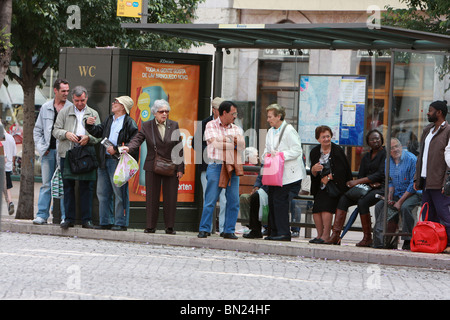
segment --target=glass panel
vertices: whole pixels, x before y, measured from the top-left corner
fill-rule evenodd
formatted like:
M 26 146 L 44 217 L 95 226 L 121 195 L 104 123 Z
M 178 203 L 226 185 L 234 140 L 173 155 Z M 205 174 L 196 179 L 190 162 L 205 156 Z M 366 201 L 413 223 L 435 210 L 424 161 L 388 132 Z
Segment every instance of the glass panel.
M 450 82 L 448 70 L 444 68 L 447 60 L 448 64 L 448 55 L 440 54 L 413 53 L 395 52 L 395 59 L 394 76 L 395 80 L 393 105 L 392 112 L 392 126 L 391 135 L 398 138 L 401 141 L 403 148 L 417 155 L 419 152 L 419 143 L 422 133 L 424 127 L 429 124 L 427 117 L 428 107 L 431 102 L 437 100 L 449 100 L 450 88 Z

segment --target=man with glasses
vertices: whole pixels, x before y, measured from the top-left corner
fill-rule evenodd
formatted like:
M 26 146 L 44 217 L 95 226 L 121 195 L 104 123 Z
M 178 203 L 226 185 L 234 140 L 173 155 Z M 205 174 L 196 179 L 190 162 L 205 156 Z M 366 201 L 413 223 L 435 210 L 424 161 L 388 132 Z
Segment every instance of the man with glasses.
M 412 212 L 415 207 L 420 206 L 421 200 L 421 192 L 414 191 L 414 176 L 416 168 L 416 163 L 417 159 L 415 155 L 406 150 L 402 150 L 402 143 L 396 138 L 392 138 L 391 143 L 389 179 L 389 193 L 387 199 L 389 205 L 393 207 L 388 213 L 387 233 L 392 233 L 396 231 L 398 224 L 400 213 L 402 224 L 402 233 L 411 233 L 415 223 L 415 218 Z M 384 201 L 379 201 L 375 207 L 374 245 L 375 248 L 383 248 L 383 237 L 384 221 L 383 217 Z M 410 250 L 410 244 L 411 236 L 401 236 L 404 241 L 402 249 L 406 250 Z M 391 216 L 390 212 L 394 213 L 397 211 L 395 215 Z
M 237 107 L 232 101 L 223 101 L 219 107 L 219 117 L 211 121 L 206 125 L 205 134 L 205 138 L 207 142 L 207 150 L 208 156 L 213 162 L 209 163 L 206 174 L 207 178 L 207 184 L 205 196 L 205 201 L 199 228 L 198 238 L 205 238 L 210 235 L 212 217 L 217 200 L 222 189 L 219 185 L 220 178 L 223 165 L 231 159 L 226 159 L 227 150 L 234 150 L 235 147 L 239 152 L 245 149 L 245 143 L 242 129 L 233 123 L 237 116 Z M 225 219 L 223 233 L 223 238 L 228 239 L 235 239 L 239 238 L 235 234 L 235 225 L 237 220 L 239 209 L 239 178 L 234 171 L 231 172 L 231 178 L 226 189 L 226 204 Z
M 111 110 L 112 114 L 100 125 L 95 125 L 95 117 L 89 117 L 85 118 L 85 126 L 87 131 L 93 136 L 97 138 L 108 139 L 111 145 L 100 148 L 100 162 L 98 170 L 97 187 L 97 196 L 99 200 L 99 224 L 98 229 L 110 229 L 116 231 L 126 231 L 129 223 L 129 205 L 128 182 L 121 187 L 117 187 L 114 183 L 113 179 L 116 168 L 119 162 L 120 155 L 118 147 L 129 143 L 130 141 L 138 131 L 137 123 L 128 115 L 134 103 L 131 97 L 127 96 L 122 96 L 117 98 L 113 101 Z M 137 159 L 138 153 L 130 154 L 133 158 Z

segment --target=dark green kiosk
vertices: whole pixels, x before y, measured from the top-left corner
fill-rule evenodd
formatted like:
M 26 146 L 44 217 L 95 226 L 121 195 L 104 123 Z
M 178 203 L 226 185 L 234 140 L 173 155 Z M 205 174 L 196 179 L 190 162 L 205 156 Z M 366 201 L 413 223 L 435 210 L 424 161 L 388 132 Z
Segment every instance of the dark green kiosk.
M 88 105 L 97 110 L 102 121 L 109 115 L 112 101 L 118 96 L 127 95 L 133 98 L 135 105 L 132 110 L 139 127 L 141 121 L 146 121 L 150 119 L 150 107 L 154 100 L 163 98 L 169 101 L 171 107 L 178 119 L 170 118 L 179 122 L 181 128 L 185 128 L 182 134 L 184 143 L 190 145 L 194 135 L 195 121 L 201 120 L 209 116 L 210 111 L 212 71 L 212 56 L 206 55 L 143 51 L 113 48 L 61 48 L 59 70 L 59 77 L 65 78 L 69 81 L 71 88 L 81 85 L 87 88 L 89 94 Z M 177 207 L 175 229 L 181 231 L 197 231 L 202 209 L 202 191 L 199 174 L 194 163 L 193 149 L 191 155 L 185 151 L 185 158 L 192 159 L 191 164 L 187 165 L 185 176 L 189 181 L 180 184 Z M 139 177 L 132 188 L 130 179 L 130 194 L 131 206 L 129 228 L 145 228 L 146 219 L 145 206 L 145 191 L 140 190 L 143 183 Z M 93 223 L 98 225 L 98 201 L 94 191 L 93 212 Z M 158 229 L 164 229 L 162 205 L 161 204 L 158 225 Z M 150 81 L 158 85 L 145 87 L 140 84 Z M 159 84 L 171 80 L 178 80 L 167 84 L 167 88 Z M 183 87 L 187 82 L 192 83 L 187 87 Z M 81 216 L 77 212 L 77 220 Z M 176 88 L 179 83 L 181 88 Z

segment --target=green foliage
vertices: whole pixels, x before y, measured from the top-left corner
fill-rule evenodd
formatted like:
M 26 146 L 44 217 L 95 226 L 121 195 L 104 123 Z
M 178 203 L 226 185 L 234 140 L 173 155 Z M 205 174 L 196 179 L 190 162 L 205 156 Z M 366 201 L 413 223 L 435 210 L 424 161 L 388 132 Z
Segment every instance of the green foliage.
M 6 32 L 7 27 L 6 26 L 1 30 L 0 31 L 0 53 L 3 52 L 9 48 L 13 47 L 10 41 L 11 33 L 6 33 Z
M 446 34 L 450 34 L 450 0 L 403 0 L 401 1 L 407 5 L 408 9 L 395 9 L 389 6 L 386 8 L 387 12 L 383 14 L 383 24 L 401 27 L 414 30 L 425 31 L 435 33 Z
M 447 35 L 450 34 L 450 0 L 402 0 L 402 2 L 407 4 L 408 9 L 394 9 L 388 6 L 387 8 L 387 12 L 383 14 L 383 24 L 395 26 L 409 29 L 429 32 L 443 34 Z M 441 81 L 450 74 L 450 57 L 447 55 L 437 68 L 437 73 Z M 409 54 L 406 54 L 400 58 L 398 56 L 397 59 L 403 59 L 402 62 L 409 62 Z M 450 86 L 444 91 L 446 92 L 450 90 Z
M 112 46 L 122 48 L 167 51 L 177 51 L 184 48 L 189 48 L 194 42 L 182 39 L 174 39 L 121 28 L 120 24 L 126 22 L 141 22 L 137 18 L 116 17 L 117 0 L 86 0 L 82 1 L 62 0 L 13 0 L 12 34 L 11 41 L 14 46 L 12 58 L 18 65 L 24 62 L 26 57 L 32 56 L 36 76 L 42 72 L 38 67 L 46 64 L 52 68 L 58 69 L 59 47 L 101 47 Z M 194 16 L 197 4 L 204 0 L 149 0 L 148 23 L 190 23 Z M 73 13 L 67 9 L 72 5 L 76 5 L 80 8 L 81 25 L 80 29 L 68 29 L 68 23 Z

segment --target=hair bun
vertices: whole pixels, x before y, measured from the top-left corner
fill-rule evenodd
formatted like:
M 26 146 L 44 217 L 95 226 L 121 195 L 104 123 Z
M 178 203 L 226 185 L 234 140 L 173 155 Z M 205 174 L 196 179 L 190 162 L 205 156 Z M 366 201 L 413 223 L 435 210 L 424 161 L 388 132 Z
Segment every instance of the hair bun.
M 443 100 L 443 101 L 447 106 L 447 100 Z

